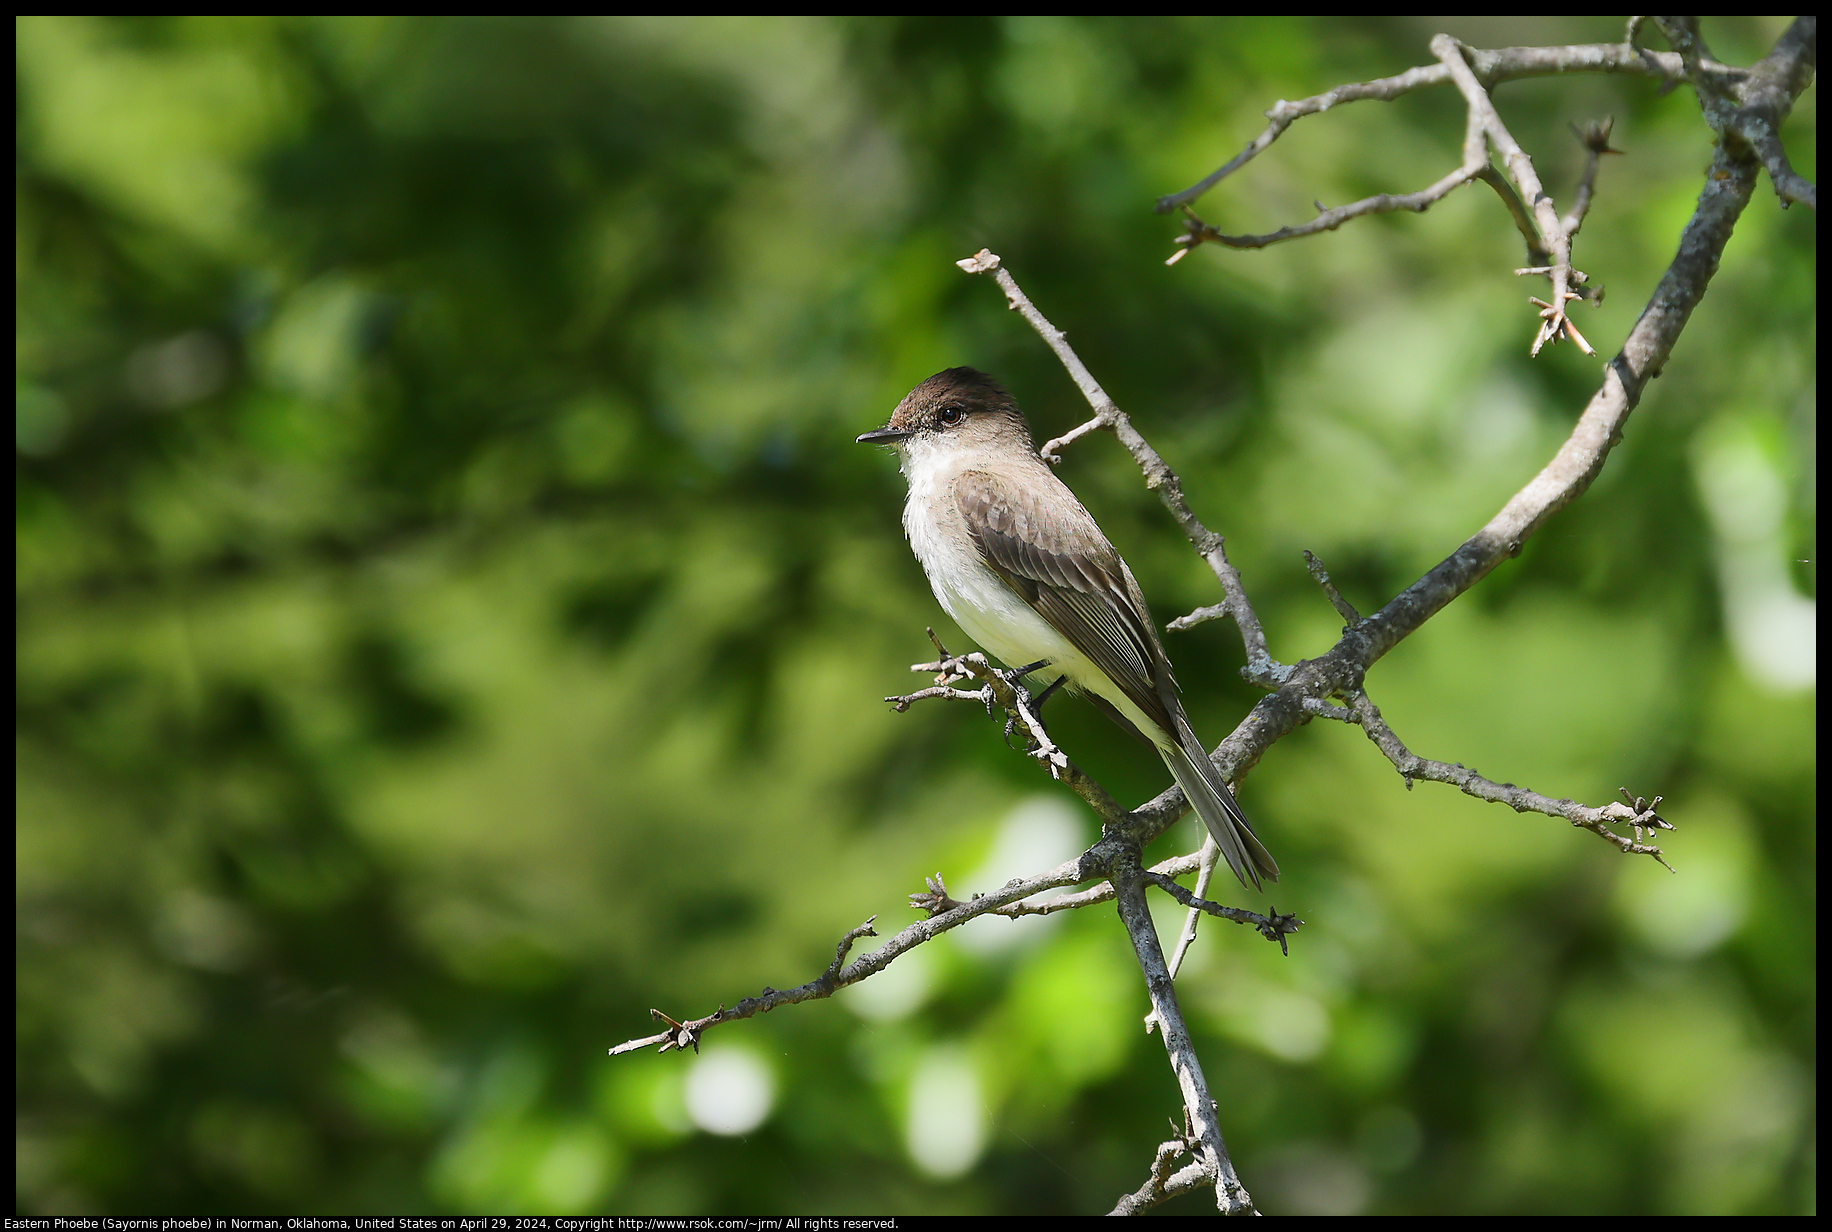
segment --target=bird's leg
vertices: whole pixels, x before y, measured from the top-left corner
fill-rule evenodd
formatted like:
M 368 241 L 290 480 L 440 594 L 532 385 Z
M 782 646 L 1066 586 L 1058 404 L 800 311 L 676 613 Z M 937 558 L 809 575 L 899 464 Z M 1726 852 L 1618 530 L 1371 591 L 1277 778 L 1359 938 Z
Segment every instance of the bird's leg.
M 1036 719 L 1038 726 L 1042 726 L 1041 711 L 1043 703 L 1066 682 L 1066 676 L 1060 676 L 1040 693 L 1033 693 L 1023 682 L 1024 677 L 1049 665 L 1051 660 L 1046 659 L 1005 672 L 1006 679 L 1018 693 L 1020 702 L 1029 702 L 1032 716 Z M 1008 716 L 1005 726 L 1005 738 L 1008 746 L 1019 716 L 1013 714 Z M 1037 743 L 1033 736 L 1029 738 L 1033 749 Z

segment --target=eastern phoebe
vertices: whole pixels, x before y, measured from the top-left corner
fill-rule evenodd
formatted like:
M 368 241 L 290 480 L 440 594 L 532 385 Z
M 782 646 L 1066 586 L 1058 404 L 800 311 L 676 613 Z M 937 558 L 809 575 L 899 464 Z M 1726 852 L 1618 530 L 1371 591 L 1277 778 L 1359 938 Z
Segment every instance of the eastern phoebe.
M 924 380 L 904 398 L 885 427 L 858 436 L 857 441 L 894 446 L 910 488 L 902 523 L 940 604 L 978 645 L 1013 668 L 1028 667 L 1084 693 L 1114 720 L 1155 747 L 1244 885 L 1278 877 L 1278 866 L 1254 834 L 1218 770 L 1192 731 L 1178 698 L 1172 670 L 1139 587 L 1124 561 L 1080 502 L 1035 451 L 1026 421 L 1012 398 L 991 376 L 958 366 Z

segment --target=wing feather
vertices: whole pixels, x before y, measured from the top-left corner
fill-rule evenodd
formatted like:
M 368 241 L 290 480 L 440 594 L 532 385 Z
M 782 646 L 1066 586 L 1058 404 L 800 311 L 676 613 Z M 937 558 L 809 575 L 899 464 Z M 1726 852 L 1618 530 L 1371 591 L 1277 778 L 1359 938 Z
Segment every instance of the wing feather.
M 1084 508 L 1052 475 L 1043 475 L 1057 490 L 997 481 L 985 472 L 969 471 L 956 478 L 955 498 L 969 533 L 982 558 L 1048 622 L 1111 678 L 1135 705 L 1174 737 L 1177 729 L 1166 694 L 1173 686 L 1167 661 L 1137 587 L 1122 559 Z M 1044 496 L 1051 501 L 1047 517 L 1040 506 Z

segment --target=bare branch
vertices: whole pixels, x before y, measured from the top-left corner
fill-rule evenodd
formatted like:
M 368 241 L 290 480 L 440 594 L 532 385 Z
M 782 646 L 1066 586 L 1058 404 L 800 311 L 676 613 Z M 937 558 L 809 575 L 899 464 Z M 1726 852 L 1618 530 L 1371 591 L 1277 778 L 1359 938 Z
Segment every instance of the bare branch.
M 1377 194 L 1342 206 L 1320 211 L 1318 217 L 1306 223 L 1282 227 L 1273 232 L 1260 235 L 1229 235 L 1204 222 L 1186 207 L 1186 233 L 1175 240 L 1178 250 L 1165 260 L 1165 265 L 1174 265 L 1203 242 L 1213 242 L 1229 248 L 1247 250 L 1267 247 L 1274 244 L 1335 230 L 1352 219 L 1377 213 L 1422 212 L 1478 175 L 1478 169 L 1465 164 L 1447 174 L 1427 188 L 1409 194 Z
M 1589 808 L 1569 799 L 1553 799 L 1510 783 L 1496 783 L 1465 766 L 1423 759 L 1412 753 L 1386 724 L 1376 704 L 1360 689 L 1350 693 L 1353 718 L 1400 773 L 1409 791 L 1415 779 L 1450 784 L 1475 798 L 1505 805 L 1519 812 L 1531 812 L 1563 818 L 1600 836 L 1626 854 L 1648 855 L 1672 871 L 1659 847 L 1640 844 L 1641 830 L 1674 829 L 1653 810 L 1660 798 L 1649 804 L 1630 797 L 1631 808 L 1615 802 L 1600 808 Z M 1626 824 L 1636 831 L 1634 840 L 1608 829 L 1611 823 Z
M 1801 200 L 1816 209 L 1816 188 L 1792 170 L 1778 136 L 1780 124 L 1813 76 L 1816 54 L 1816 18 L 1797 18 L 1762 62 L 1750 70 L 1727 66 L 1713 59 L 1691 18 L 1655 18 L 1676 51 L 1663 54 L 1632 45 L 1641 21 L 1630 22 L 1624 44 L 1485 50 L 1469 48 L 1446 35 L 1435 36 L 1431 49 L 1440 62 L 1377 81 L 1349 84 L 1297 103 L 1281 102 L 1267 112 L 1269 126 L 1237 157 L 1193 187 L 1160 199 L 1159 212 L 1183 207 L 1269 146 L 1295 120 L 1353 100 L 1394 98 L 1427 86 L 1453 82 L 1464 96 L 1471 115 L 1461 165 L 1430 187 L 1411 194 L 1382 194 L 1319 213 L 1316 219 L 1263 235 L 1229 236 L 1192 215 L 1171 264 L 1205 241 L 1232 247 L 1256 247 L 1327 231 L 1366 213 L 1424 209 L 1462 184 L 1478 178 L 1496 184 L 1471 137 L 1478 125 L 1505 162 L 1534 218 L 1527 268 L 1517 272 L 1549 275 L 1552 285 L 1548 298 L 1534 301 L 1542 321 L 1531 348 L 1535 354 L 1547 343 L 1567 336 L 1588 353 L 1596 353 L 1566 314 L 1568 302 L 1591 297 L 1582 275 L 1570 266 L 1570 244 L 1588 210 L 1600 155 L 1610 153 L 1607 124 L 1579 133 L 1588 150 L 1573 209 L 1559 218 L 1525 154 L 1514 141 L 1487 96 L 1495 84 L 1520 77 L 1570 72 L 1621 72 L 1692 83 L 1707 120 L 1733 155 L 1746 151 L 1761 162 L 1784 205 Z M 1518 226 L 1523 222 L 1521 201 L 1503 193 Z
M 1535 267 L 1542 266 L 1549 256 L 1529 214 L 1518 194 L 1501 173 L 1485 161 L 1482 170 L 1477 173 L 1475 178 L 1489 185 L 1501 199 L 1525 244 L 1528 262 Z M 1550 272 L 1550 267 L 1543 267 L 1536 272 Z
M 1440 33 L 1431 40 L 1431 51 L 1443 62 L 1466 101 L 1471 129 L 1479 125 L 1501 157 L 1535 221 L 1540 240 L 1551 261 L 1552 304 L 1541 313 L 1543 322 L 1531 349 L 1536 356 L 1544 343 L 1569 335 L 1588 354 L 1595 355 L 1594 349 L 1566 322 L 1564 307 L 1571 286 L 1570 237 L 1562 226 L 1550 196 L 1544 191 L 1531 160 L 1512 136 L 1495 109 L 1487 91 L 1466 59 L 1473 51 L 1449 36 Z M 1465 167 L 1472 159 L 1471 140 L 1466 140 Z
M 1747 152 L 1761 161 L 1784 208 L 1797 200 L 1816 210 L 1816 187 L 1793 171 L 1779 137 L 1780 127 L 1790 113 L 1794 102 L 1811 82 L 1816 66 L 1816 15 L 1797 17 L 1762 61 L 1746 71 L 1717 63 L 1697 30 L 1696 19 L 1658 17 L 1654 19 L 1681 56 L 1686 79 L 1691 83 L 1706 121 L 1733 153 Z
M 1184 958 L 1195 941 L 1202 912 L 1199 907 L 1192 904 L 1187 908 L 1184 924 L 1169 962 L 1169 969 L 1173 978 L 1179 973 Z M 1197 882 L 1194 893 L 1199 899 L 1206 896 L 1220 853 L 1212 835 L 1205 833 L 1197 857 L 1199 861 Z M 1145 1023 L 1148 1033 L 1157 1029 L 1156 1021 L 1148 1015 Z M 1155 868 L 1151 872 L 1161 871 Z
M 1463 157 L 1460 166 L 1426 189 L 1408 195 L 1381 194 L 1320 213 L 1318 219 L 1261 236 L 1228 236 L 1197 218 L 1184 206 L 1189 217 L 1185 234 L 1175 241 L 1179 248 L 1166 263 L 1174 264 L 1202 242 L 1211 241 L 1235 248 L 1257 248 L 1334 229 L 1353 218 L 1368 214 L 1403 210 L 1422 211 L 1466 183 L 1479 178 L 1497 188 L 1527 243 L 1529 263 L 1536 266 L 1543 260 L 1552 284 L 1551 301 L 1539 301 L 1542 322 L 1531 349 L 1535 355 L 1548 342 L 1568 336 L 1590 355 L 1596 351 L 1569 322 L 1564 309 L 1566 301 L 1582 297 L 1570 289 L 1586 280 L 1570 267 L 1570 238 L 1576 226 L 1566 227 L 1538 179 L 1532 163 L 1504 125 L 1489 96 L 1488 83 L 1471 67 L 1480 54 L 1443 33 L 1434 37 L 1430 45 L 1448 77 L 1465 97 L 1467 112 Z M 1488 164 L 1488 144 L 1500 154 L 1519 189 L 1518 196 L 1504 186 Z M 1582 191 L 1586 210 L 1595 172 L 1594 158 Z M 1575 210 L 1573 220 L 1581 221 L 1583 210 Z
M 1145 872 L 1144 876 L 1147 881 L 1163 890 L 1183 905 L 1197 912 L 1216 916 L 1236 923 L 1251 924 L 1268 940 L 1280 945 L 1282 952 L 1288 953 L 1285 937 L 1298 929 L 1304 922 L 1293 915 L 1280 915 L 1274 908 L 1269 916 L 1212 902 L 1193 894 L 1170 878 L 1154 872 Z
M 1816 210 L 1816 187 L 1793 171 L 1779 137 L 1779 127 L 1811 80 L 1816 67 L 1816 15 L 1799 17 L 1780 38 L 1769 56 L 1755 66 L 1742 93 L 1743 106 L 1731 120 L 1733 129 L 1759 156 L 1784 207 L 1797 200 Z
M 1351 626 L 1358 624 L 1362 618 L 1358 612 L 1337 590 L 1320 560 L 1306 549 L 1303 553 L 1307 568 L 1324 592 L 1329 601 L 1338 613 Z
M 1040 916 L 1111 901 L 1116 896 L 1111 881 L 1102 881 L 1090 889 L 1034 903 L 1028 901 L 1013 903 L 997 909 L 991 913 L 1015 919 L 1025 916 Z M 1150 869 L 1152 873 L 1174 878 L 1199 869 L 1199 853 L 1186 853 L 1161 862 Z M 928 880 L 932 892 L 939 890 L 945 895 L 939 876 Z M 912 896 L 912 905 L 918 905 L 915 900 L 919 896 Z
M 1166 964 L 1143 892 L 1145 875 L 1137 864 L 1136 853 L 1131 858 L 1119 860 L 1111 875 L 1118 892 L 1118 907 L 1145 978 L 1160 1033 L 1183 1096 L 1184 1107 L 1191 1126 L 1192 1149 L 1198 1151 L 1215 1188 L 1218 1209 L 1226 1213 L 1245 1213 L 1252 1210 L 1252 1200 L 1235 1173 L 1220 1132 L 1216 1110 L 1187 1028 L 1181 1016 L 1172 978 Z
M 1186 1111 L 1185 1122 L 1180 1132 L 1173 1122 L 1172 1129 L 1175 1137 L 1159 1145 L 1156 1151 L 1149 1181 L 1138 1190 L 1121 1198 L 1109 1215 L 1136 1215 L 1165 1200 L 1204 1187 L 1208 1182 L 1208 1173 L 1199 1155 L 1199 1142 L 1195 1136 Z M 1186 1155 L 1198 1155 L 1196 1161 L 1172 1173 L 1171 1169 L 1177 1159 Z
M 720 1022 L 736 1020 L 786 1004 L 829 996 L 840 987 L 841 966 L 854 941 L 865 936 L 876 936 L 873 916 L 844 935 L 838 944 L 834 960 L 821 976 L 798 988 L 783 992 L 766 987 L 760 997 L 748 998 L 728 1012 L 723 1006 L 711 1016 L 685 1023 L 679 1022 L 658 1010 L 651 1009 L 652 1018 L 669 1023 L 669 1030 L 650 1037 L 628 1041 L 608 1050 L 612 1056 L 658 1044 L 660 1053 L 690 1047 L 697 1053 L 701 1036 L 707 1028 Z
M 1264 699 L 1217 753 L 1220 763 L 1248 764 L 1274 741 L 1310 716 L 1305 703 L 1357 689 L 1367 669 L 1437 612 L 1513 554 L 1550 517 L 1585 491 L 1602 467 L 1649 380 L 1662 369 L 1690 315 L 1705 292 L 1738 217 L 1751 198 L 1755 166 L 1719 150 L 1707 174 L 1696 211 L 1683 232 L 1676 255 L 1618 355 L 1607 365 L 1603 382 L 1558 453 L 1484 528 L 1375 614 L 1351 628 L 1330 652 L 1292 667 L 1274 695 Z
M 1613 148 L 1609 141 L 1613 126 L 1613 116 L 1584 126 L 1570 125 L 1572 131 L 1586 151 L 1586 162 L 1575 191 L 1572 209 L 1560 220 L 1561 229 L 1569 236 L 1576 237 L 1588 212 L 1602 156 L 1620 155 L 1624 152 Z
M 1131 841 L 1118 836 L 1104 839 L 1081 856 L 1040 875 L 1010 881 L 999 889 L 973 898 L 931 918 L 912 923 L 893 935 L 883 946 L 845 966 L 840 966 L 853 941 L 862 936 L 877 936 L 871 927 L 876 917 L 848 933 L 839 944 L 834 963 L 818 978 L 790 990 L 764 989 L 759 995 L 745 998 L 729 1009 L 724 1007 L 703 1018 L 680 1023 L 657 1010 L 650 1011 L 658 1020 L 671 1024 L 667 1031 L 618 1045 L 609 1051 L 613 1056 L 659 1043 L 662 1052 L 694 1045 L 710 1026 L 742 1020 L 784 1005 L 825 998 L 880 971 L 903 953 L 941 934 L 1006 905 L 1047 890 L 1077 884 L 1103 874 L 1120 851 L 1127 849 Z
M 1746 150 L 1760 160 L 1784 206 L 1801 200 L 1816 209 L 1816 187 L 1793 171 L 1779 137 L 1779 127 L 1810 80 L 1816 64 L 1816 17 L 1797 18 L 1766 59 L 1752 69 L 1740 69 L 1715 61 L 1691 17 L 1654 19 L 1676 51 L 1662 54 L 1632 45 L 1641 21 L 1630 22 L 1624 44 L 1482 51 L 1440 33 L 1430 47 L 1440 63 L 1376 81 L 1346 85 L 1298 103 L 1281 102 L 1267 112 L 1269 126 L 1241 153 L 1195 186 L 1159 200 L 1157 210 L 1184 209 L 1187 226 L 1167 264 L 1174 264 L 1203 242 L 1239 249 L 1258 248 L 1335 229 L 1351 219 L 1374 213 L 1424 210 L 1470 180 L 1481 179 L 1496 187 L 1528 244 L 1528 263 L 1516 273 L 1546 275 L 1552 284 L 1547 299 L 1532 299 L 1541 322 L 1530 348 L 1535 356 L 1548 343 L 1567 337 L 1588 354 L 1597 353 L 1567 315 L 1569 301 L 1601 297 L 1585 287 L 1586 277 L 1570 265 L 1570 244 L 1588 211 L 1601 155 L 1610 153 L 1607 122 L 1577 133 L 1588 151 L 1572 209 L 1561 219 L 1525 153 L 1513 139 L 1488 96 L 1494 84 L 1519 77 L 1564 72 L 1625 72 L 1691 82 L 1708 123 L 1733 154 Z M 1228 235 L 1197 217 L 1187 204 L 1269 146 L 1295 120 L 1352 100 L 1393 98 L 1446 80 L 1455 84 L 1466 100 L 1468 116 L 1462 164 L 1429 187 L 1408 194 L 1380 194 L 1318 213 L 1316 219 L 1260 235 Z M 1505 192 L 1489 165 L 1480 135 L 1496 148 L 1521 192 Z
M 1159 200 L 1158 211 L 1181 206 L 1189 218 L 1168 264 L 1174 264 L 1204 241 L 1235 248 L 1255 248 L 1335 229 L 1353 218 L 1375 213 L 1424 210 L 1466 183 L 1479 178 L 1497 189 L 1526 240 L 1529 266 L 1541 266 L 1554 282 L 1549 306 L 1542 300 L 1541 324 L 1532 348 L 1535 355 L 1546 342 L 1568 336 L 1590 355 L 1596 353 L 1568 321 L 1563 306 L 1584 279 L 1569 266 L 1569 242 L 1587 207 L 1596 172 L 1593 158 L 1580 185 L 1581 206 L 1561 221 L 1538 182 L 1529 159 L 1512 138 L 1489 99 L 1489 90 L 1499 81 L 1547 72 L 1590 71 L 1658 72 L 1669 77 L 1684 71 L 1683 58 L 1670 55 L 1666 60 L 1629 45 L 1483 51 L 1467 47 L 1446 35 L 1437 35 L 1430 44 L 1440 70 L 1417 69 L 1377 82 L 1346 86 L 1299 104 L 1281 103 L 1267 114 L 1273 122 L 1247 150 L 1194 188 Z M 1462 163 L 1428 188 L 1409 194 L 1379 194 L 1320 213 L 1317 219 L 1262 235 L 1229 236 L 1191 214 L 1186 203 L 1266 147 L 1296 118 L 1362 98 L 1391 98 L 1440 81 L 1452 81 L 1465 97 L 1468 113 Z M 1485 138 L 1499 151 L 1521 191 L 1517 197 L 1488 166 Z M 1531 219 L 1521 198 L 1531 203 Z
M 1685 69 L 1678 54 L 1654 52 L 1625 43 L 1471 50 L 1469 64 L 1484 88 L 1515 79 L 1572 73 L 1621 73 L 1669 80 L 1682 79 Z M 1296 102 L 1280 101 L 1265 113 L 1270 123 L 1242 152 L 1198 184 L 1158 199 L 1156 211 L 1164 214 L 1193 201 L 1272 144 L 1296 120 L 1330 110 L 1341 103 L 1373 99 L 1387 102 L 1419 89 L 1447 83 L 1452 79 L 1443 61 L 1418 67 L 1392 77 L 1340 86 L 1325 93 Z

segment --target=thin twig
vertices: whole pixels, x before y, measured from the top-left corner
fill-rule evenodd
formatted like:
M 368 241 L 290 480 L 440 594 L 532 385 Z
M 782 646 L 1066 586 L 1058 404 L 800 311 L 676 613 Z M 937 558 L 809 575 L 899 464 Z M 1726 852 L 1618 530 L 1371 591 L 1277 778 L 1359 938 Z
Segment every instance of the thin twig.
M 880 971 L 899 956 L 935 937 L 1006 905 L 1047 890 L 1078 884 L 1103 874 L 1125 842 L 1104 840 L 1086 853 L 1038 876 L 1013 880 L 997 890 L 973 898 L 938 915 L 912 923 L 893 935 L 883 946 L 842 967 L 841 962 L 854 939 L 878 935 L 870 928 L 876 917 L 848 933 L 840 943 L 835 962 L 818 978 L 786 991 L 766 987 L 761 993 L 699 1019 L 679 1023 L 656 1010 L 653 1016 L 670 1024 L 670 1029 L 653 1036 L 628 1041 L 609 1050 L 612 1056 L 660 1043 L 662 1051 L 696 1045 L 703 1032 L 715 1025 L 745 1019 L 784 1005 L 825 998 Z
M 1541 311 L 1542 322 L 1531 349 L 1534 356 L 1548 342 L 1567 335 L 1589 355 L 1596 352 L 1567 322 L 1564 310 L 1571 284 L 1570 237 L 1564 230 L 1551 199 L 1542 186 L 1531 161 L 1508 130 L 1469 61 L 1474 51 L 1449 35 L 1439 34 L 1431 40 L 1430 49 L 1446 67 L 1465 100 L 1472 128 L 1479 123 L 1490 144 L 1494 146 L 1533 216 L 1542 246 L 1551 259 L 1551 303 Z M 1473 155 L 1466 140 L 1465 166 Z
M 1174 980 L 1179 973 L 1183 961 L 1196 939 L 1199 924 L 1203 911 L 1196 904 L 1188 904 L 1185 920 L 1169 962 L 1169 969 Z M 1205 899 L 1218 861 L 1219 847 L 1204 826 L 1203 842 L 1197 854 L 1199 863 L 1194 894 L 1199 899 Z M 1155 1019 L 1147 1018 L 1146 1027 L 1148 1032 L 1156 1029 Z
M 1455 169 L 1424 189 L 1404 194 L 1378 194 L 1330 209 L 1321 210 L 1316 218 L 1305 223 L 1286 226 L 1267 234 L 1229 235 L 1203 221 L 1185 206 L 1186 232 L 1174 241 L 1178 250 L 1165 260 L 1165 265 L 1175 265 L 1203 242 L 1212 242 L 1236 250 L 1252 250 L 1335 230 L 1353 219 L 1379 213 L 1422 212 L 1477 176 L 1478 170 L 1466 165 Z
M 1361 615 L 1338 591 L 1321 561 L 1308 550 L 1304 550 L 1303 555 L 1307 568 L 1325 594 L 1329 601 L 1349 627 L 1360 623 Z
M 1486 162 L 1475 178 L 1491 187 L 1502 201 L 1524 242 L 1529 265 L 1540 266 L 1549 258 L 1544 243 L 1519 195 L 1503 174 Z
M 697 1052 L 702 1034 L 710 1026 L 751 1016 L 787 1004 L 830 996 L 847 982 L 841 979 L 842 964 L 853 943 L 861 937 L 875 936 L 875 915 L 845 934 L 837 945 L 835 959 L 821 976 L 795 989 L 781 991 L 766 987 L 758 997 L 747 998 L 729 1011 L 722 1006 L 711 1015 L 687 1022 L 676 1021 L 659 1010 L 651 1009 L 651 1016 L 669 1024 L 669 1029 L 654 1036 L 628 1041 L 608 1050 L 612 1056 L 658 1044 L 660 1052 L 691 1047 Z
M 1164 891 L 1183 905 L 1200 914 L 1208 914 L 1237 923 L 1250 924 L 1268 940 L 1278 944 L 1283 952 L 1288 953 L 1286 937 L 1302 926 L 1303 922 L 1293 915 L 1277 913 L 1274 909 L 1269 916 L 1209 901 L 1179 885 L 1168 877 L 1151 871 L 1144 874 L 1146 880 Z
M 1624 854 L 1647 855 L 1672 871 L 1659 847 L 1639 843 L 1642 830 L 1674 829 L 1654 811 L 1654 803 L 1635 808 L 1614 802 L 1599 808 L 1586 807 L 1570 799 L 1554 799 L 1510 783 L 1499 783 L 1485 778 L 1467 766 L 1424 759 L 1412 753 L 1389 727 L 1366 692 L 1358 689 L 1349 693 L 1353 718 L 1399 772 L 1408 790 L 1417 779 L 1449 784 L 1475 798 L 1508 806 L 1518 812 L 1529 812 L 1561 817 L 1617 846 Z M 1610 824 L 1623 824 L 1636 831 L 1633 839 L 1610 830 Z
M 1622 155 L 1623 151 L 1613 148 L 1610 144 L 1610 136 L 1613 129 L 1613 116 L 1581 127 L 1572 123 L 1571 130 L 1585 150 L 1586 156 L 1585 165 L 1575 190 L 1572 209 L 1560 220 L 1561 229 L 1569 236 L 1576 237 L 1587 214 L 1593 195 L 1596 177 L 1603 157 L 1609 155 Z
M 1686 70 L 1679 54 L 1642 49 L 1627 41 L 1621 43 L 1471 50 L 1470 66 L 1486 89 L 1505 81 L 1540 76 L 1585 73 L 1617 73 L 1681 81 Z M 1391 101 L 1423 88 L 1447 83 L 1452 79 L 1443 61 L 1410 69 L 1391 77 L 1339 86 L 1322 94 L 1295 102 L 1281 101 L 1265 113 L 1269 124 L 1241 153 L 1193 186 L 1158 199 L 1155 209 L 1166 214 L 1194 200 L 1270 146 L 1296 120 L 1327 111 L 1343 103 L 1367 100 Z
M 1111 881 L 1103 881 L 1089 889 L 1037 902 L 1023 901 L 1000 907 L 991 913 L 1015 919 L 1026 916 L 1041 916 L 1111 901 L 1115 894 Z M 1152 866 L 1149 873 L 1170 878 L 1183 876 L 1201 867 L 1200 852 L 1178 855 Z M 938 876 L 927 879 L 932 893 L 939 891 L 945 896 L 945 888 Z M 915 906 L 918 896 L 913 895 L 912 902 Z

